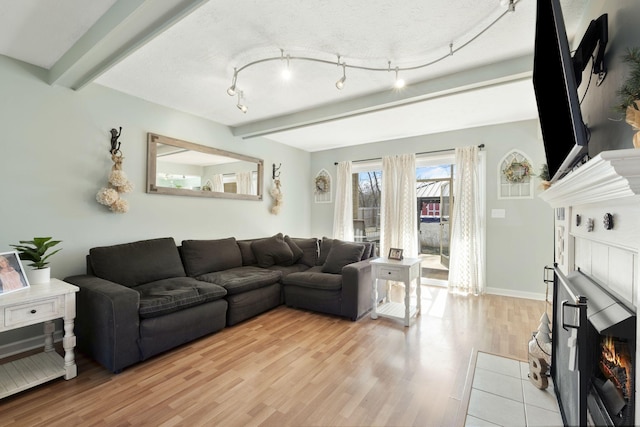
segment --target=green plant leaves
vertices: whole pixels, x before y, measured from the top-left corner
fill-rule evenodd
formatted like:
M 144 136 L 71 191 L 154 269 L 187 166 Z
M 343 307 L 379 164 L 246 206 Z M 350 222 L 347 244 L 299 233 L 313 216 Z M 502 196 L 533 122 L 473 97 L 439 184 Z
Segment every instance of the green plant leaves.
M 29 266 L 39 269 L 45 268 L 49 263 L 47 260 L 62 249 L 58 249 L 51 252 L 47 253 L 51 248 L 62 242 L 59 240 L 52 240 L 52 237 L 34 237 L 33 240 L 21 240 L 19 245 L 9 245 L 18 251 L 21 260 L 30 261 Z

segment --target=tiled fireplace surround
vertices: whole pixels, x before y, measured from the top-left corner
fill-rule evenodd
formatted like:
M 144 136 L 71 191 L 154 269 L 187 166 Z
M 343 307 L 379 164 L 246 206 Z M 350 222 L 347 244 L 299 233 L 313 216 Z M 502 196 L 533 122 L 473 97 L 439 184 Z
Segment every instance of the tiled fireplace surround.
M 556 264 L 559 270 L 566 275 L 575 270 L 579 269 L 613 291 L 637 309 L 640 304 L 639 274 L 640 276 L 640 149 L 624 149 L 601 153 L 542 193 L 540 197 L 553 207 L 556 218 L 555 222 Z M 608 231 L 604 225 L 604 215 L 612 214 L 614 228 Z M 640 410 L 635 410 L 635 424 L 640 426 Z M 640 369 L 636 369 L 636 384 L 640 384 L 638 380 Z M 593 230 L 587 227 L 593 219 Z M 638 402 L 638 386 L 634 398 Z M 636 360 L 640 360 L 636 349 Z

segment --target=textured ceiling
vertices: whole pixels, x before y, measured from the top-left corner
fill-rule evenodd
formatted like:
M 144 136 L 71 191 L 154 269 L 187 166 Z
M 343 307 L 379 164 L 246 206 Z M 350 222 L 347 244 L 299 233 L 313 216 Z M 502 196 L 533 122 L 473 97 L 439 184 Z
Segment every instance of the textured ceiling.
M 54 71 L 74 59 L 77 63 L 105 51 L 100 67 L 87 67 L 86 80 L 230 126 L 236 135 L 247 137 L 259 135 L 309 151 L 538 117 L 530 79 L 531 63 L 509 62 L 517 58 L 531 58 L 534 42 L 535 0 L 517 0 L 514 12 L 506 12 L 508 0 L 434 0 L 426 1 L 356 0 L 274 1 L 242 0 L 59 0 L 55 2 L 36 0 L 3 0 L 0 4 L 0 53 Z M 409 85 L 399 92 L 391 89 L 395 73 L 347 69 L 344 90 L 337 90 L 334 85 L 343 70 L 335 65 L 293 60 L 289 64 L 294 77 L 286 83 L 279 77 L 282 61 L 264 62 L 241 71 L 236 85 L 244 94 L 242 102 L 250 108 L 245 115 L 236 108 L 237 98 L 226 95 L 234 70 L 250 62 L 279 55 L 282 48 L 286 54 L 336 61 L 338 56 L 349 65 L 380 68 L 413 67 L 445 57 L 442 61 L 414 71 L 400 72 Z M 562 0 L 568 33 L 572 37 L 588 0 Z

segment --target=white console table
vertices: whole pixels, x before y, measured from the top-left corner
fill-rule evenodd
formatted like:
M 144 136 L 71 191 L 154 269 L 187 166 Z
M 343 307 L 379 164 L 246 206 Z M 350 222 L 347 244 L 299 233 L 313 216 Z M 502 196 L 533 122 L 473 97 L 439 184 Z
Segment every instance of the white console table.
M 404 320 L 404 326 L 410 326 L 411 317 L 419 315 L 421 307 L 420 268 L 421 259 L 417 258 L 405 258 L 401 260 L 396 260 L 385 258 L 379 258 L 371 261 L 372 268 L 373 306 L 371 317 L 376 320 L 378 316 Z M 404 303 L 393 302 L 389 300 L 388 296 L 382 304 L 378 305 L 378 280 L 390 280 L 404 282 L 405 288 Z M 411 305 L 411 282 L 416 279 L 416 304 Z
M 74 322 L 76 313 L 75 294 L 80 288 L 57 279 L 51 279 L 48 283 L 36 284 L 22 290 L 0 295 L 0 332 L 7 331 L 34 324 L 44 323 L 44 351 L 24 358 L 0 364 L 0 399 L 62 376 L 67 380 L 77 377 L 77 367 L 75 363 L 74 349 L 75 345 Z M 62 317 L 64 324 L 63 348 L 65 353 L 64 358 L 55 351 L 53 346 L 54 320 Z

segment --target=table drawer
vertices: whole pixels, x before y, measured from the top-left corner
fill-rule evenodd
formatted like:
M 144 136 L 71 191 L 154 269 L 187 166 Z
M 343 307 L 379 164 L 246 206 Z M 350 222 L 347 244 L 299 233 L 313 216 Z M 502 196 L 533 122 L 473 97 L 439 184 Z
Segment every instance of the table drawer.
M 57 297 L 14 306 L 6 307 L 4 311 L 4 327 L 27 325 L 57 318 L 63 317 L 63 305 Z
M 403 269 L 399 268 L 389 267 L 380 267 L 378 271 L 377 277 L 380 279 L 389 280 L 398 280 L 403 281 L 405 278 L 403 274 Z

